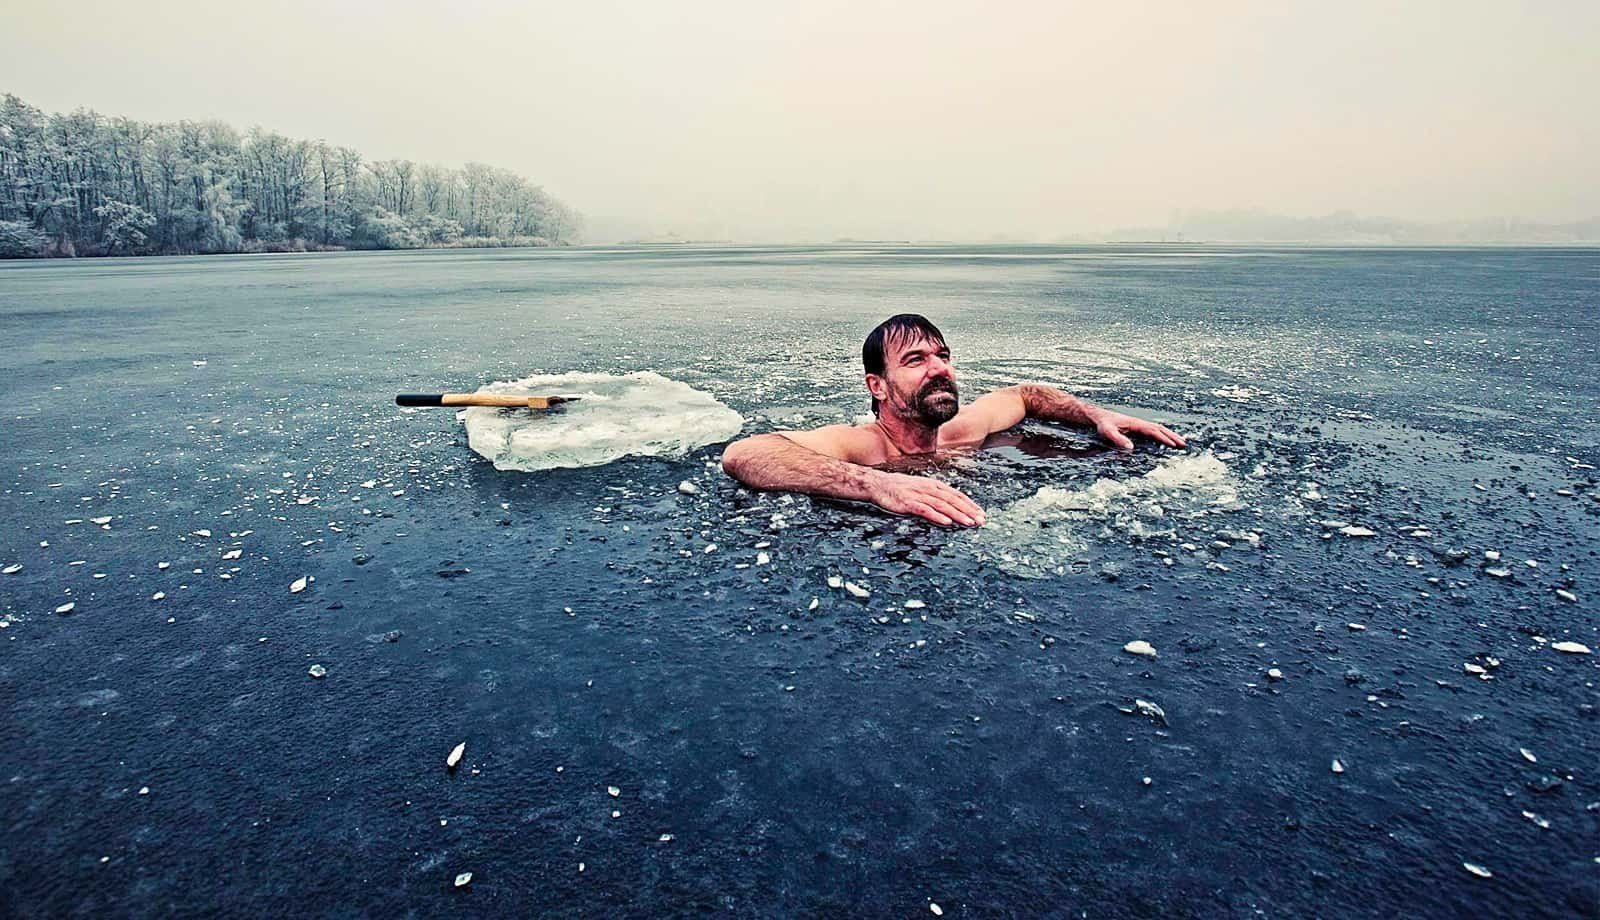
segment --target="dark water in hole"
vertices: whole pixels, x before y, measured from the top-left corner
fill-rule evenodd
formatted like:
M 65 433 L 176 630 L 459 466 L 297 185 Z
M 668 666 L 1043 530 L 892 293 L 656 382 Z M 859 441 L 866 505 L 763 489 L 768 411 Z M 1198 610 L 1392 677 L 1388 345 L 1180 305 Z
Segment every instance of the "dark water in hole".
M 8 916 L 254 914 L 858 915 L 943 916 L 1594 916 L 1600 901 L 1600 738 L 1595 657 L 1554 651 L 1565 640 L 1599 649 L 1600 251 L 860 247 L 369 254 L 0 264 L 0 564 L 23 568 L 0 578 L 0 899 Z M 933 470 L 989 509 L 984 531 L 950 532 L 855 505 L 742 491 L 718 470 L 719 443 L 685 456 L 535 473 L 499 472 L 473 453 L 451 413 L 396 411 L 393 393 L 463 388 L 537 372 L 651 370 L 709 392 L 747 418 L 746 432 L 846 420 L 864 411 L 859 341 L 884 315 L 925 312 L 950 338 L 964 395 L 1033 380 L 1164 421 L 1189 436 L 1191 451 L 1106 452 L 1084 434 L 1031 423 L 981 454 Z M 1120 651 L 1133 638 L 1156 646 L 1155 660 Z M 447 774 L 444 756 L 465 739 L 463 768 Z M 828 586 L 830 575 L 871 591 L 865 599 Z

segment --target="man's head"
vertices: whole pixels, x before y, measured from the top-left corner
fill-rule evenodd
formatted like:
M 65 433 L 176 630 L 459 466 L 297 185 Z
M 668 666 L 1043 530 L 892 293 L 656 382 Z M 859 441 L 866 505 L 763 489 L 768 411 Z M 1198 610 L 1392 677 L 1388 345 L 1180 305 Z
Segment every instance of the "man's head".
M 935 428 L 955 416 L 960 406 L 948 349 L 940 331 L 926 318 L 916 314 L 898 314 L 878 325 L 868 336 L 863 346 L 862 354 L 867 386 L 872 395 L 871 411 L 880 417 L 886 408 L 896 417 Z

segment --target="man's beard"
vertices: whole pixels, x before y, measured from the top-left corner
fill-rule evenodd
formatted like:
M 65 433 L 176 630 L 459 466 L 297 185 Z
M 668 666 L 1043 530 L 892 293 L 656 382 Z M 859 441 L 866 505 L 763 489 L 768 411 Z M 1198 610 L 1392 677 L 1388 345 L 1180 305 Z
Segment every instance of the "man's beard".
M 918 391 L 909 406 L 919 421 L 930 427 L 937 427 L 954 418 L 959 410 L 959 396 L 955 382 L 947 378 L 939 378 L 930 381 Z

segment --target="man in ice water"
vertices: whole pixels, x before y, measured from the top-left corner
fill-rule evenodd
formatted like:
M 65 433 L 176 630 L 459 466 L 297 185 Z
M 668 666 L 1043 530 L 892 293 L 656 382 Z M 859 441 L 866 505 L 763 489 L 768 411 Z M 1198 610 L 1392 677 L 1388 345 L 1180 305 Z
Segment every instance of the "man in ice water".
M 808 431 L 787 431 L 753 436 L 730 443 L 722 456 L 725 471 L 752 489 L 795 491 L 870 502 L 894 513 L 916 515 L 942 525 L 983 525 L 985 511 L 959 490 L 931 478 L 887 471 L 877 468 L 900 458 L 979 446 L 989 437 L 1029 417 L 1093 428 L 1106 440 L 1122 450 L 1133 446 L 1130 436 L 1149 438 L 1170 447 L 1185 447 L 1184 439 L 1162 425 L 1094 406 L 1050 386 L 1022 384 L 989 393 L 960 408 L 949 347 L 938 329 L 921 315 L 900 313 L 872 330 L 861 349 L 874 422 L 860 425 L 831 425 Z

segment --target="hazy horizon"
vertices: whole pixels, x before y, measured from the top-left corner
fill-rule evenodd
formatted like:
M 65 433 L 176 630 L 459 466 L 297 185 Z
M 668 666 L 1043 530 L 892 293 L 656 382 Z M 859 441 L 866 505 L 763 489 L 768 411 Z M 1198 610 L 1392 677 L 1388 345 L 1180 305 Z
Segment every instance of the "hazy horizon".
M 152 10 L 98 3 L 10 12 L 0 44 L 0 88 L 50 112 L 82 108 L 149 121 L 213 119 L 352 146 L 371 159 L 396 157 L 455 166 L 474 160 L 517 171 L 601 225 L 753 240 L 854 238 L 1045 239 L 1167 225 L 1176 211 L 1257 211 L 1303 217 L 1348 212 L 1426 222 L 1455 222 L 1494 216 L 1561 224 L 1600 216 L 1600 107 L 1599 4 L 1414 4 L 1396 8 L 1238 3 L 1201 9 L 925 4 L 910 10 L 833 2 L 777 11 L 737 4 L 538 6 L 465 3 L 446 11 L 410 4 L 285 4 L 226 13 L 186 0 Z

